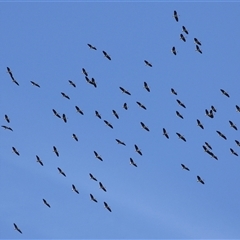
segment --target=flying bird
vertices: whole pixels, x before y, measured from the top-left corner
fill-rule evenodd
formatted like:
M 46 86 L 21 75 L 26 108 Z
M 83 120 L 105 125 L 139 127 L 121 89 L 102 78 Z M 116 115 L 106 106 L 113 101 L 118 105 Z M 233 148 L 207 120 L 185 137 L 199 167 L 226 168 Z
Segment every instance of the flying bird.
M 152 64 L 146 60 L 144 60 L 144 61 L 146 65 L 147 66 L 152 67 Z
M 40 85 L 33 81 L 29 81 L 33 84 L 32 85 L 37 87 L 40 88 Z
M 99 181 L 90 173 L 89 174 L 91 179 L 95 181 Z
M 196 38 L 194 38 L 194 41 L 196 44 L 201 46 L 201 42 Z
M 76 192 L 78 195 L 79 193 L 79 192 L 76 188 L 74 184 L 72 184 L 72 190 Z
M 211 110 L 216 113 L 217 111 L 215 107 L 213 106 L 211 106 Z
M 76 135 L 77 134 L 73 134 L 72 136 L 77 142 L 78 140 L 78 139 Z
M 131 93 L 122 87 L 119 87 L 123 94 L 124 93 L 128 95 L 131 95 Z
M 112 110 L 113 113 L 116 118 L 119 119 L 119 116 L 115 110 Z
M 10 127 L 3 125 L 2 126 L 3 128 L 7 130 L 13 131 L 14 130 Z
M 140 122 L 141 125 L 143 129 L 147 130 L 145 131 L 150 131 L 148 127 L 142 122 Z
M 150 91 L 150 89 L 147 83 L 148 82 L 144 82 L 144 87 L 149 93 Z
M 189 33 L 185 26 L 182 26 L 183 33 L 184 31 L 186 34 L 190 34 Z
M 55 116 L 58 116 L 56 117 L 60 118 L 62 117 L 58 114 L 60 113 L 56 113 L 58 112 L 54 109 L 52 109 L 53 112 Z
M 58 166 L 58 169 L 59 173 L 66 177 L 66 175 Z
M 59 158 L 59 153 L 56 147 L 54 145 L 53 147 L 53 151 Z
M 163 128 L 163 135 L 167 138 L 169 139 L 169 136 L 165 128 Z
M 109 60 L 111 60 L 111 57 L 104 51 L 102 51 L 105 57 Z
M 86 44 L 88 45 L 90 49 L 97 50 L 97 48 L 90 44 Z
M 19 86 L 19 84 L 15 79 L 13 76 L 13 75 L 9 67 L 7 67 L 7 70 L 12 80 L 15 84 Z
M 9 124 L 10 122 L 10 121 L 9 117 L 5 114 L 5 119 Z
M 82 69 L 83 74 L 87 77 L 88 75 L 87 71 L 83 68 Z
M 99 182 L 100 187 L 103 191 L 107 192 L 106 188 L 105 188 L 101 182 Z
M 98 202 L 91 193 L 90 196 L 91 200 L 97 203 Z
M 177 116 L 183 119 L 184 119 L 182 115 L 177 111 L 176 112 Z
M 206 109 L 205 110 L 206 115 L 210 117 L 210 118 L 214 118 L 214 115 L 212 109 L 209 111 Z
M 90 84 L 92 84 L 96 89 L 97 85 L 96 82 L 94 78 L 92 78 L 90 82 Z
M 20 233 L 22 234 L 22 232 L 15 223 L 13 224 L 15 229 L 16 230 Z
M 237 140 L 235 140 L 236 144 L 240 147 L 240 142 Z
M 212 148 L 209 143 L 205 142 L 205 144 L 208 148 L 212 150 Z
M 100 161 L 104 161 L 103 160 L 99 154 L 95 151 L 94 150 L 95 157 L 99 159 Z
M 136 144 L 134 146 L 137 153 L 142 156 L 142 152 L 141 151 Z
M 13 152 L 19 156 L 20 156 L 20 154 L 16 149 L 15 147 L 12 147 Z
M 203 184 L 205 184 L 203 180 L 202 180 L 200 176 L 197 176 L 197 181 Z
M 240 112 L 240 108 L 237 104 L 236 107 L 236 111 Z
M 177 55 L 177 52 L 175 47 L 173 46 L 171 50 L 174 55 Z
M 177 92 L 172 88 L 171 87 L 171 92 L 175 95 L 177 95 Z
M 238 130 L 235 124 L 231 121 L 229 121 L 230 125 L 230 126 L 236 130 Z
M 230 149 L 231 153 L 236 156 L 238 156 L 238 155 L 231 147 Z
M 137 101 L 136 103 L 142 108 L 146 110 L 148 109 L 144 106 L 144 105 Z
M 50 204 L 44 199 L 43 200 L 44 204 L 50 208 Z
M 63 92 L 61 92 L 62 96 L 70 100 L 70 97 Z
M 197 51 L 202 54 L 202 51 L 198 45 L 196 45 L 196 51 Z
M 127 103 L 124 103 L 123 107 L 126 111 L 128 108 Z
M 104 205 L 107 210 L 111 212 L 113 211 L 111 209 L 106 202 L 104 202 Z
M 204 127 L 200 121 L 201 120 L 197 119 L 197 124 L 200 128 L 204 129 Z
M 185 43 L 186 41 L 186 39 L 182 33 L 180 35 L 180 39 L 184 41 Z
M 179 18 L 178 17 L 177 11 L 175 9 L 174 11 L 174 15 L 173 16 L 178 23 Z
M 216 131 L 219 135 L 220 136 L 226 140 L 227 140 L 226 136 L 219 131 Z
M 126 144 L 120 140 L 118 139 L 116 139 L 117 143 L 122 145 L 126 146 Z
M 69 80 L 68 80 L 71 85 L 75 88 L 76 88 L 76 85 L 73 81 Z
M 222 94 L 228 97 L 231 97 L 229 95 L 225 90 L 221 89 L 219 90 L 223 93 Z
M 130 159 L 130 164 L 136 167 L 137 167 L 137 165 L 131 157 Z
M 176 133 L 180 139 L 181 139 L 186 142 L 186 141 L 185 137 L 180 134 L 181 133 Z
M 101 119 L 101 116 L 98 111 L 95 111 L 95 115 L 100 119 Z
M 186 108 L 186 107 L 181 101 L 177 99 L 176 102 L 177 100 L 178 104 L 184 108 Z
M 83 115 L 84 115 L 83 111 L 77 106 L 75 106 L 75 107 L 77 111 L 78 112 Z
M 41 166 L 44 166 L 43 163 L 38 155 L 36 155 L 37 161 Z
M 67 122 L 67 118 L 65 114 L 64 115 L 63 113 L 62 118 L 65 123 Z
M 183 169 L 189 171 L 190 171 L 188 167 L 187 167 L 183 164 L 181 164 L 182 168 Z
M 105 124 L 111 128 L 113 129 L 113 126 L 106 120 L 104 120 Z

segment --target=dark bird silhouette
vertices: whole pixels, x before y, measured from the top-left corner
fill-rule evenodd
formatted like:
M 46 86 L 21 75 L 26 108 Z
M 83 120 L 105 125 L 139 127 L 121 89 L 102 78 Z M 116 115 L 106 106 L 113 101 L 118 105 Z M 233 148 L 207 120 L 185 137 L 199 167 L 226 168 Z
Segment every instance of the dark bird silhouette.
M 240 142 L 237 140 L 235 140 L 235 142 L 240 148 Z
M 97 50 L 97 48 L 90 44 L 86 44 L 88 45 L 90 49 Z
M 230 149 L 231 153 L 236 156 L 238 156 L 238 155 L 231 147 Z
M 7 67 L 7 70 L 12 80 L 15 84 L 19 86 L 19 84 L 15 79 L 13 76 L 13 75 L 9 67 Z
M 213 106 L 211 106 L 211 110 L 216 113 L 217 111 L 215 107 Z
M 196 44 L 201 46 L 201 42 L 196 38 L 194 38 L 194 41 Z
M 44 199 L 43 200 L 44 204 L 50 208 L 51 207 L 49 203 Z
M 82 68 L 83 75 L 84 74 L 87 78 L 88 74 L 86 70 L 84 69 L 86 68 Z
M 177 111 L 176 112 L 177 116 L 183 119 L 184 119 L 182 115 Z
M 37 161 L 41 166 L 44 166 L 43 163 L 38 155 L 36 155 Z
M 90 82 L 90 84 L 92 84 L 96 89 L 97 85 L 96 82 L 94 78 L 92 78 Z
M 149 93 L 150 91 L 150 89 L 147 83 L 148 82 L 144 82 L 144 87 Z
M 118 139 L 116 139 L 117 143 L 122 145 L 126 146 L 126 144 L 120 140 Z
M 101 182 L 99 182 L 99 185 L 102 190 L 106 192 L 108 191 L 106 189 Z
M 202 54 L 202 51 L 198 45 L 196 45 L 196 51 L 197 51 Z
M 15 84 L 19 86 L 19 83 L 14 79 L 11 80 L 15 83 Z
M 171 87 L 171 92 L 175 95 L 177 95 L 177 92 L 172 88 Z
M 144 105 L 137 101 L 136 103 L 142 108 L 146 110 L 148 109 L 144 106 Z
M 64 115 L 63 113 L 62 118 L 65 123 L 67 122 L 67 118 L 65 114 Z
M 123 107 L 126 111 L 128 108 L 127 103 L 124 103 Z
M 197 124 L 200 128 L 204 129 L 203 125 L 202 124 L 198 118 L 197 120 Z
M 58 169 L 59 173 L 66 177 L 66 175 L 58 166 Z
M 90 196 L 91 200 L 97 203 L 98 202 L 91 193 Z
M 210 145 L 210 143 L 209 145 L 206 141 L 205 144 L 208 148 L 212 150 L 212 147 Z
M 209 111 L 206 109 L 205 110 L 206 115 L 210 117 L 210 118 L 214 118 L 214 115 L 212 109 Z
M 20 156 L 20 154 L 16 149 L 15 147 L 12 147 L 13 152 L 19 156 Z
M 104 51 L 102 51 L 105 57 L 109 60 L 111 60 L 111 57 Z
M 10 121 L 9 117 L 5 114 L 5 119 L 9 124 L 10 122 Z
M 68 80 L 71 85 L 75 88 L 76 88 L 76 85 L 73 81 L 69 80 Z
M 238 130 L 235 124 L 231 121 L 229 121 L 230 125 L 230 126 L 236 130 Z
M 15 230 L 16 230 L 20 233 L 22 234 L 22 232 L 15 223 L 13 223 Z
M 53 147 L 53 151 L 59 158 L 59 153 L 56 147 L 54 145 Z
M 225 90 L 221 89 L 219 90 L 223 93 L 222 94 L 228 97 L 231 97 L 229 95 Z
M 75 107 L 77 111 L 78 112 L 83 115 L 84 115 L 83 111 L 77 106 L 75 106 Z
M 144 60 L 144 61 L 146 65 L 147 66 L 152 67 L 152 64 L 146 60 Z
M 70 97 L 63 92 L 61 92 L 62 96 L 70 100 Z
M 165 128 L 163 128 L 163 135 L 167 138 L 169 139 L 169 136 Z
M 142 156 L 142 152 L 141 151 L 136 144 L 134 146 L 137 153 Z
M 56 113 L 58 112 L 54 109 L 52 109 L 53 112 L 55 116 L 58 116 L 56 117 L 60 118 L 62 117 L 58 114 L 60 113 Z
M 176 102 L 177 100 L 178 104 L 184 108 L 186 108 L 186 107 L 181 101 L 177 99 Z
M 189 33 L 185 26 L 182 26 L 183 33 L 184 31 L 186 34 L 190 34 Z
M 179 18 L 176 10 L 174 10 L 174 15 L 173 16 L 178 23 L 179 19 Z
M 188 167 L 187 167 L 183 164 L 181 164 L 182 168 L 183 169 L 189 171 L 190 171 Z
M 77 142 L 78 140 L 78 139 L 76 135 L 77 134 L 73 134 L 72 136 Z
M 113 211 L 111 209 L 106 202 L 104 202 L 104 205 L 107 210 L 111 212 Z
M 79 192 L 76 188 L 74 184 L 72 184 L 72 190 L 76 192 L 78 195 L 79 193 Z
M 130 164 L 136 167 L 137 167 L 137 165 L 131 157 L 130 159 Z
M 237 104 L 236 107 L 236 111 L 240 112 L 240 108 Z
M 115 110 L 112 110 L 113 113 L 116 118 L 119 119 L 119 116 Z
M 180 39 L 184 41 L 185 43 L 186 41 L 186 39 L 182 33 L 180 35 Z
M 95 181 L 99 181 L 90 173 L 89 174 L 91 179 Z
M 2 126 L 3 128 L 7 130 L 13 131 L 14 130 L 10 127 L 3 125 Z
M 113 126 L 106 120 L 104 120 L 105 124 L 111 128 L 113 129 Z
M 177 52 L 175 47 L 173 46 L 171 50 L 174 55 L 177 55 Z
M 197 176 L 197 181 L 203 184 L 205 184 L 203 180 L 202 180 L 200 176 Z
M 99 159 L 100 161 L 104 161 L 103 160 L 99 154 L 95 151 L 94 150 L 95 157 Z
M 148 127 L 142 122 L 140 122 L 141 125 L 143 129 L 147 130 L 145 131 L 150 131 Z
M 122 87 L 119 87 L 123 94 L 124 93 L 128 95 L 131 95 L 131 93 Z
M 101 116 L 98 111 L 95 111 L 95 115 L 100 119 L 101 119 Z
M 219 135 L 220 136 L 226 140 L 227 140 L 226 136 L 219 131 L 216 131 Z
M 40 88 L 40 85 L 33 81 L 29 81 L 33 84 L 32 85 L 37 87 Z
M 185 137 L 180 134 L 181 133 L 176 133 L 180 139 L 181 139 L 186 142 L 186 141 Z

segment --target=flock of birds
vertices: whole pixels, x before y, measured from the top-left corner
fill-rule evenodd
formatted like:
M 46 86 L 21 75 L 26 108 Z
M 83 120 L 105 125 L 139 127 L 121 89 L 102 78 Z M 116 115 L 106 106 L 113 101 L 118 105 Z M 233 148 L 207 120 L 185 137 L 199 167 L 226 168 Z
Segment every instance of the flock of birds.
M 97 88 L 97 84 L 94 78 L 90 78 L 85 68 L 82 68 L 82 73 L 84 74 L 86 82 Z M 217 156 L 212 152 L 212 148 L 209 143 L 205 142 L 205 145 L 202 146 L 205 152 L 215 159 L 218 160 Z M 206 117 L 214 118 L 215 114 L 217 111 L 213 105 L 209 110 L 205 109 Z M 58 113 L 55 109 L 52 109 L 54 115 L 60 119 L 67 123 L 67 115 Z M 98 182 L 101 189 L 105 192 L 107 192 L 107 190 L 103 183 L 97 180 L 97 178 L 93 176 L 93 174 L 89 173 L 90 178 L 94 181 Z M 7 66 L 7 71 L 11 78 L 14 83 L 19 86 L 19 84 L 14 77 L 11 69 Z M 202 43 L 196 38 L 193 39 L 196 44 L 196 51 L 202 54 L 200 47 Z M 134 146 L 135 150 L 138 154 L 142 156 L 142 152 L 140 148 L 135 144 Z M 104 57 L 111 61 L 111 57 L 106 51 L 102 51 Z M 119 88 L 124 94 L 131 95 L 129 91 L 120 86 Z M 137 105 L 146 111 L 147 109 L 143 103 L 136 101 Z M 107 120 L 102 120 L 109 128 L 113 129 L 113 125 Z M 98 160 L 103 161 L 102 157 L 95 151 L 93 151 L 94 155 Z M 147 131 L 150 131 L 149 127 L 142 122 L 140 122 L 142 128 Z M 104 201 L 103 204 L 106 209 L 110 212 L 112 211 L 108 203 Z M 36 156 L 37 161 L 41 166 L 45 166 L 43 162 L 37 154 Z M 163 135 L 169 140 L 169 135 L 166 129 L 163 127 Z M 216 131 L 220 137 L 226 140 L 228 139 L 222 132 Z M 178 132 L 175 134 L 182 140 L 186 142 L 186 138 Z M 21 230 L 16 223 L 13 223 L 15 230 L 22 234 Z M 205 184 L 204 180 L 197 174 L 197 181 L 201 183 L 201 184 Z M 197 119 L 197 124 L 201 129 L 205 129 L 203 125 L 199 119 Z M 56 146 L 53 146 L 53 151 L 59 158 L 59 152 Z M 178 99 L 176 99 L 177 102 L 181 107 L 186 108 L 185 104 Z M 77 106 L 74 107 L 79 114 L 84 115 L 83 111 Z M 46 199 L 42 199 L 44 204 L 49 208 L 52 207 Z M 59 167 L 57 169 L 62 176 L 66 177 L 65 172 Z M 229 94 L 225 90 L 221 89 L 220 90 L 222 94 L 229 98 Z M 231 121 L 228 122 L 233 129 L 238 130 L 236 125 Z M 148 82 L 144 82 L 144 88 L 150 93 L 150 89 L 147 83 Z M 147 67 L 152 67 L 152 65 L 148 60 L 143 60 Z M 12 127 L 5 125 L 1 127 L 7 130 L 13 131 Z M 72 184 L 72 189 L 75 193 L 79 194 L 78 190 L 74 184 Z M 112 110 L 113 115 L 119 120 L 119 116 L 116 110 Z M 16 155 L 20 156 L 19 151 L 14 147 L 11 148 Z M 191 171 L 188 167 L 182 163 L 181 168 L 187 171 Z M 186 27 L 182 25 L 182 31 L 188 35 L 189 33 Z M 173 16 L 178 23 L 179 17 L 175 10 Z M 130 160 L 130 164 L 137 168 L 137 165 L 131 157 Z M 176 114 L 179 118 L 184 119 L 183 115 L 178 111 L 176 111 Z M 102 119 L 101 115 L 98 111 L 94 111 L 97 118 Z M 7 123 L 10 123 L 10 117 L 5 113 L 5 119 Z M 97 49 L 96 47 L 90 44 L 87 44 L 89 48 L 96 51 Z M 30 81 L 33 86 L 40 88 L 39 84 L 33 81 Z M 97 203 L 97 199 L 90 193 L 90 199 Z M 182 41 L 186 42 L 186 38 L 181 32 L 180 37 Z M 66 99 L 70 100 L 69 96 L 63 92 L 60 93 Z M 115 139 L 117 143 L 126 146 L 124 142 L 118 139 Z M 77 135 L 73 133 L 72 137 L 75 141 L 79 141 Z M 177 56 L 177 51 L 175 47 L 172 47 L 172 53 Z M 76 85 L 73 81 L 69 80 L 69 83 L 76 89 Z M 176 91 L 172 87 L 171 90 L 172 94 L 178 95 Z M 123 107 L 126 111 L 128 108 L 127 103 L 123 103 Z M 239 155 L 231 148 L 230 148 L 231 153 L 237 156 Z M 236 104 L 236 110 L 240 113 L 240 107 Z M 240 147 L 240 141 L 235 140 L 236 144 Z

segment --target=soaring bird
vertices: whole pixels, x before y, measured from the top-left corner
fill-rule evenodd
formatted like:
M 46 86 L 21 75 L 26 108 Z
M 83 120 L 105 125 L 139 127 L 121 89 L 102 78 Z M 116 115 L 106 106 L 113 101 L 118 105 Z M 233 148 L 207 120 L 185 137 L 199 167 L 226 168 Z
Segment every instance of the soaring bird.
M 229 121 L 231 127 L 235 129 L 236 131 L 237 129 L 237 128 L 235 124 L 231 121 Z
M 203 180 L 202 180 L 200 176 L 197 176 L 197 181 L 203 184 L 205 184 Z
M 182 26 L 183 33 L 184 31 L 186 34 L 190 34 L 189 33 L 185 26 Z
M 20 154 L 16 149 L 15 147 L 12 147 L 13 152 L 19 156 L 20 156 Z
M 91 200 L 97 203 L 98 202 L 91 193 L 90 196 Z
M 202 54 L 202 51 L 198 45 L 196 45 L 196 51 L 197 51 Z
M 92 84 L 96 89 L 97 85 L 96 82 L 94 78 L 92 78 L 90 82 L 90 84 Z
M 110 208 L 106 202 L 104 202 L 104 206 L 108 211 L 112 212 L 111 208 Z
M 38 155 L 36 155 L 37 161 L 42 167 L 43 165 L 43 163 Z
M 212 111 L 216 113 L 217 111 L 215 107 L 213 106 L 211 106 Z
M 214 117 L 213 113 L 212 108 L 209 112 L 206 108 L 205 110 L 205 114 L 211 118 L 215 118 Z
M 126 111 L 128 108 L 127 103 L 124 103 L 123 107 Z
M 136 167 L 137 167 L 137 165 L 131 157 L 130 159 L 130 164 Z
M 208 148 L 212 150 L 212 148 L 209 143 L 205 142 L 205 144 Z
M 144 87 L 149 93 L 150 91 L 150 89 L 147 83 L 148 82 L 144 82 Z
M 126 144 L 120 140 L 118 139 L 116 139 L 117 143 L 122 145 L 126 146 Z
M 53 147 L 53 151 L 59 158 L 59 153 L 56 147 L 54 145 Z
M 60 113 L 56 113 L 58 112 L 54 109 L 52 109 L 53 112 L 55 116 L 58 116 L 56 117 L 60 118 L 62 117 L 58 114 Z
M 71 85 L 75 88 L 76 88 L 76 85 L 73 81 L 69 80 L 68 80 Z
M 136 103 L 142 108 L 146 110 L 148 109 L 141 103 L 137 101 Z
M 177 55 L 177 52 L 175 47 L 173 46 L 171 50 L 174 55 Z
M 147 130 L 145 131 L 150 131 L 148 127 L 142 122 L 140 122 L 141 125 L 143 129 Z
M 72 190 L 76 192 L 78 195 L 79 193 L 79 192 L 76 188 L 74 184 L 72 184 Z
M 84 69 L 86 68 L 82 68 L 83 75 L 84 74 L 87 78 L 88 74 L 86 70 Z
M 146 60 L 144 60 L 144 61 L 146 65 L 147 66 L 152 67 L 152 64 Z
M 142 152 L 141 151 L 136 144 L 134 146 L 137 153 L 141 155 L 142 157 Z
M 103 160 L 99 154 L 95 151 L 94 150 L 95 157 L 99 159 L 100 161 L 104 161 Z
M 236 156 L 238 156 L 238 155 L 231 147 L 230 149 L 231 153 Z
M 70 100 L 70 97 L 63 92 L 61 92 L 62 96 Z
M 185 137 L 180 134 L 181 133 L 176 133 L 180 139 L 181 139 L 186 142 L 186 141 Z
M 33 81 L 29 81 L 33 84 L 32 85 L 37 87 L 40 88 L 40 85 Z
M 183 170 L 184 169 L 188 171 L 190 171 L 188 167 L 187 167 L 183 164 L 181 164 Z
M 13 75 L 9 67 L 7 67 L 7 70 L 12 80 L 15 84 L 19 86 L 19 84 L 15 79 L 13 76 Z
M 124 93 L 128 95 L 131 95 L 131 93 L 122 87 L 119 87 L 123 94 Z
M 22 234 L 22 232 L 15 223 L 13 223 L 15 230 L 16 230 L 20 233 Z
M 9 124 L 10 122 L 10 121 L 9 117 L 5 114 L 5 119 Z
M 231 97 L 229 95 L 225 90 L 221 89 L 219 90 L 223 93 L 222 94 L 228 97 Z
M 49 203 L 44 199 L 43 200 L 44 204 L 50 208 L 51 207 Z
M 77 111 L 78 112 L 83 115 L 84 115 L 83 111 L 77 106 L 75 106 L 75 107 Z
M 113 126 L 106 120 L 104 120 L 105 124 L 111 128 L 113 129 Z
M 219 131 L 216 131 L 219 135 L 220 136 L 226 140 L 227 140 L 226 136 Z
M 174 11 L 174 15 L 173 16 L 178 23 L 179 18 L 178 17 L 177 11 L 175 9 Z
M 113 113 L 116 118 L 119 119 L 119 116 L 115 110 L 112 110 Z
M 182 33 L 180 35 L 180 39 L 184 41 L 185 43 L 186 41 L 186 39 Z
M 66 175 L 58 166 L 58 169 L 59 173 L 66 177 Z
M 108 191 L 106 189 L 101 182 L 99 182 L 99 185 L 102 190 L 106 192 Z
M 236 140 L 235 139 L 236 144 L 240 147 L 240 141 Z
M 105 57 L 109 60 L 111 60 L 111 57 L 104 51 L 102 51 Z
M 237 104 L 236 107 L 236 111 L 240 112 L 240 108 Z
M 204 129 L 203 125 L 202 124 L 198 118 L 197 120 L 197 124 L 200 128 Z
M 91 179 L 95 181 L 99 181 L 90 173 L 89 174 Z
M 177 95 L 177 92 L 172 88 L 171 87 L 171 92 L 175 95 Z
M 64 115 L 63 113 L 62 118 L 65 123 L 67 122 L 67 118 L 65 114 Z
M 176 110 L 176 115 L 181 118 L 184 119 L 182 115 L 177 111 Z
M 186 107 L 181 101 L 177 99 L 176 102 L 177 100 L 178 104 L 184 108 L 186 108 Z
M 2 126 L 3 128 L 8 130 L 12 131 L 14 130 L 10 127 L 3 125 Z
M 76 135 L 77 134 L 73 134 L 72 136 L 77 142 L 78 140 L 78 139 Z
M 165 128 L 163 128 L 163 135 L 167 138 L 169 139 L 169 136 Z
M 196 44 L 201 46 L 201 42 L 196 38 L 194 38 L 194 41 Z
M 97 48 L 90 44 L 86 44 L 88 45 L 90 49 L 97 50 Z
M 95 111 L 95 115 L 100 119 L 101 119 L 101 116 L 98 111 Z

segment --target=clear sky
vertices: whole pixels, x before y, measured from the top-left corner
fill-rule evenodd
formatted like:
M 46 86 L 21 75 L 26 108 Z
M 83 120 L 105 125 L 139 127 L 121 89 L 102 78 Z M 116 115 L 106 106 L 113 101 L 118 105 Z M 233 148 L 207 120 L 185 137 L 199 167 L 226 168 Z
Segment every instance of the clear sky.
M 230 148 L 240 154 L 240 149 L 234 140 L 240 140 L 240 114 L 234 106 L 240 105 L 239 63 L 240 3 L 197 3 L 131 2 L 99 3 L 95 2 L 49 3 L 1 3 L 0 70 L 0 113 L 1 124 L 11 127 L 13 131 L 0 128 L 0 238 L 9 239 L 108 238 L 180 238 L 240 238 L 240 183 L 239 179 L 240 158 L 230 153 Z M 209 143 L 218 160 L 213 158 L 202 149 L 205 142 Z M 90 78 L 95 78 L 97 89 L 85 80 L 82 68 L 86 69 Z M 209 110 L 212 105 L 217 109 L 213 119 L 205 115 L 205 109 Z M 67 123 L 53 114 L 52 109 L 67 116 Z M 200 41 L 202 54 L 196 51 L 194 37 Z M 8 66 L 19 85 L 14 83 L 7 71 Z M 178 23 L 172 16 L 175 9 L 179 15 Z M 197 118 L 204 124 L 204 130 L 197 126 Z M 177 137 L 176 132 L 185 136 L 186 143 Z M 17 224 L 23 234 L 14 230 L 13 222 Z M 229 120 L 236 124 L 238 131 L 230 127 Z M 217 134 L 217 130 L 227 136 L 226 141 Z M 135 144 L 142 150 L 142 157 L 135 150 Z M 129 91 L 130 96 L 121 92 L 120 86 Z M 162 134 L 163 128 L 169 133 L 169 140 Z M 94 154 L 95 150 L 104 160 L 100 162 Z M 44 166 L 36 162 L 36 154 L 40 157 Z M 222 94 L 220 88 L 229 93 L 230 99 Z M 78 188 L 79 194 L 72 191 L 72 183 Z M 205 184 L 197 183 L 197 175 L 203 179 Z M 111 56 L 111 61 L 104 57 L 103 50 Z M 107 202 L 112 212 L 104 208 L 103 202 Z M 90 193 L 98 200 L 97 204 L 90 199 Z M 147 109 L 140 108 L 135 101 L 141 102 Z M 53 152 L 53 146 L 57 146 L 59 157 Z M 183 170 L 180 164 L 185 164 L 191 171 Z M 149 93 L 144 87 L 144 81 L 151 88 Z M 113 130 L 105 124 L 104 119 L 113 125 Z M 140 122 L 149 127 L 149 132 L 142 128 Z M 77 113 L 75 105 L 83 111 L 84 115 Z M 90 180 L 89 173 L 93 174 L 98 181 Z M 181 32 L 187 38 L 185 43 L 180 38 Z M 119 145 L 115 139 L 123 141 L 127 146 Z M 129 165 L 131 157 L 138 166 Z M 182 32 L 182 26 L 186 27 L 190 34 Z M 174 45 L 177 51 L 176 57 L 171 51 Z M 179 106 L 177 99 L 184 103 L 186 108 Z M 102 120 L 95 116 L 96 110 L 101 114 Z M 16 148 L 20 155 L 13 154 L 12 147 Z M 99 187 L 99 181 L 103 184 L 107 193 Z M 4 119 L 5 113 L 10 118 L 10 124 Z M 46 206 L 42 199 L 46 199 L 52 208 Z M 150 61 L 152 67 L 146 66 L 144 60 Z M 59 174 L 58 167 L 62 169 L 66 176 Z M 89 49 L 88 43 L 92 44 L 97 50 Z M 113 115 L 112 109 L 118 113 L 119 119 Z M 71 137 L 73 133 L 77 135 L 78 142 Z M 69 84 L 69 79 L 76 84 L 76 88 Z M 70 100 L 63 97 L 61 91 L 69 96 Z M 178 95 L 171 94 L 171 87 L 176 91 Z M 123 108 L 124 102 L 128 104 L 128 111 Z M 30 81 L 38 83 L 40 87 L 33 86 Z M 176 110 L 185 118 L 177 117 Z

